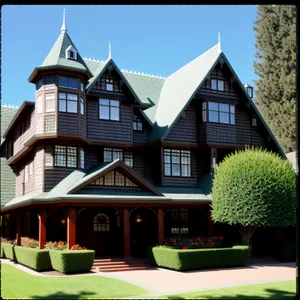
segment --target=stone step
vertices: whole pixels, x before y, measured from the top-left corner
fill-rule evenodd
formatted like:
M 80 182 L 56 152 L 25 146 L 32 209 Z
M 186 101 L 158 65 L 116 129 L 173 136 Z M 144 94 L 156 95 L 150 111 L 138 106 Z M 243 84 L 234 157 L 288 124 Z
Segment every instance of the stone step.
M 93 266 L 104 266 L 102 267 L 109 266 L 113 266 L 118 265 L 123 266 L 121 265 L 134 266 L 148 266 L 149 264 L 145 262 L 138 262 L 134 263 L 126 262 L 103 262 L 105 263 L 99 262 L 95 262 L 94 261 Z
M 99 268 L 99 272 L 115 272 L 126 271 L 143 270 L 147 269 L 147 267 L 146 266 L 142 266 L 138 267 L 138 266 L 133 267 L 123 266 L 124 267 L 120 267 L 114 268 L 115 267 L 106 268 L 102 269 L 104 268 Z M 96 271 L 97 269 L 94 267 L 92 267 L 92 271 Z
M 125 267 L 147 267 L 150 265 L 146 264 L 129 264 L 125 263 L 121 264 L 123 263 L 107 264 L 99 264 L 95 264 L 94 262 L 93 267 L 98 267 L 102 269 L 104 268 L 108 268 Z

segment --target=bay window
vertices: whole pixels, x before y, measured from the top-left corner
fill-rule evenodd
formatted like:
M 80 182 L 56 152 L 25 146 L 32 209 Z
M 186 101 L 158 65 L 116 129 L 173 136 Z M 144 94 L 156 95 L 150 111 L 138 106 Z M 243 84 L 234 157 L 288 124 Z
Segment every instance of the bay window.
M 58 81 L 58 86 L 63 88 L 74 89 L 78 89 L 78 79 L 76 78 L 61 76 L 59 76 Z
M 78 95 L 74 94 L 59 93 L 59 112 L 63 112 L 76 113 L 78 112 Z

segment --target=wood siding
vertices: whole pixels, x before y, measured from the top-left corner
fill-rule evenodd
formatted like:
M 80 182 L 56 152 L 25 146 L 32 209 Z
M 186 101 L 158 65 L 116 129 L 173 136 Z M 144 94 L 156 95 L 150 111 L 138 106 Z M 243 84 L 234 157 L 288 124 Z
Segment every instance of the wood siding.
M 170 141 L 176 141 L 185 142 L 196 143 L 198 142 L 197 125 L 198 124 L 197 119 L 197 110 L 196 105 L 192 102 L 191 102 L 181 116 L 173 126 L 168 134 L 165 139 L 165 140 Z
M 152 166 L 149 159 L 149 152 L 144 148 L 140 149 L 134 149 L 133 154 L 133 168 L 140 176 L 144 178 L 151 179 L 152 177 Z
M 207 142 L 210 143 L 223 143 L 228 144 L 230 143 L 235 144 L 236 142 L 236 129 L 235 125 L 231 125 L 214 123 L 208 123 L 206 124 L 207 128 Z
M 60 113 L 58 115 L 58 133 L 61 134 L 74 135 L 78 136 L 79 134 L 79 118 L 78 114 Z
M 100 120 L 99 117 L 99 100 L 95 100 L 87 99 L 87 114 L 88 122 L 87 126 L 88 138 L 94 139 L 105 140 L 109 140 L 127 142 L 132 142 L 132 108 L 130 104 L 127 104 L 120 100 L 120 121 Z
M 44 189 L 45 192 L 48 192 L 62 180 L 66 177 L 72 172 L 74 171 L 74 168 L 68 168 L 50 167 L 46 167 L 44 171 L 45 180 Z
M 12 134 L 13 140 L 13 154 L 15 154 L 23 148 L 24 143 L 28 141 L 35 133 L 35 126 L 36 122 L 35 117 L 35 111 L 34 107 L 30 106 L 23 112 L 23 116 L 20 118 L 15 127 Z
M 44 148 L 42 145 L 38 145 L 36 149 L 35 162 L 34 168 L 35 180 L 35 190 L 37 191 L 44 192 L 44 157 L 45 153 Z
M 142 130 L 144 131 L 133 131 L 133 142 L 137 144 L 147 144 L 149 140 L 149 138 L 151 134 L 151 129 L 150 129 L 143 124 L 144 129 Z
M 101 163 L 102 159 L 100 160 L 99 161 L 99 157 L 103 158 L 103 149 L 104 148 L 100 147 L 88 146 L 90 147 L 85 147 L 85 169 L 89 169 L 97 166 Z

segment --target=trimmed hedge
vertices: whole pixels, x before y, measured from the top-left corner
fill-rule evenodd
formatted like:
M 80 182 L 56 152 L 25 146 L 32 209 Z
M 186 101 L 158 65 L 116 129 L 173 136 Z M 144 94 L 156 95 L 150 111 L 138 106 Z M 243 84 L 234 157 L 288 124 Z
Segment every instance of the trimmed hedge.
M 11 260 L 15 260 L 15 256 L 14 247 L 16 247 L 12 244 L 8 243 L 2 243 L 1 246 L 3 249 L 3 250 L 5 257 Z
M 14 248 L 16 260 L 19 263 L 29 267 L 37 271 L 53 270 L 52 269 L 51 263 L 50 259 L 49 250 L 41 250 L 37 248 L 32 248 L 19 246 L 15 246 Z
M 64 273 L 87 272 L 92 268 L 93 263 L 95 256 L 95 250 L 71 250 L 73 251 L 65 250 L 50 250 L 50 257 L 52 266 L 54 270 Z
M 246 246 L 235 246 L 231 248 L 220 248 L 198 249 L 186 250 L 176 249 L 172 249 L 164 247 L 152 247 L 152 254 L 149 248 L 148 255 L 149 259 L 152 263 L 153 258 L 157 266 L 164 267 L 171 269 L 178 270 L 203 269 L 208 268 L 229 267 L 247 265 L 249 256 L 249 248 Z
M 3 243 L 2 242 L 1 247 L 1 251 L 0 256 L 1 258 L 5 258 L 3 246 L 2 247 Z

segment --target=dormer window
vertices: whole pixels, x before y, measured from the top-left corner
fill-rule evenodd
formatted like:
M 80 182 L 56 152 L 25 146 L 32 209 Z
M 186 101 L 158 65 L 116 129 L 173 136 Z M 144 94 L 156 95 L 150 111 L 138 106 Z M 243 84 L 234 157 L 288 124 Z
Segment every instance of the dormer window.
M 224 91 L 224 82 L 223 80 L 211 79 L 211 89 L 213 90 Z
M 77 60 L 77 52 L 73 46 L 71 44 L 65 51 L 65 55 L 66 59 L 70 59 Z

